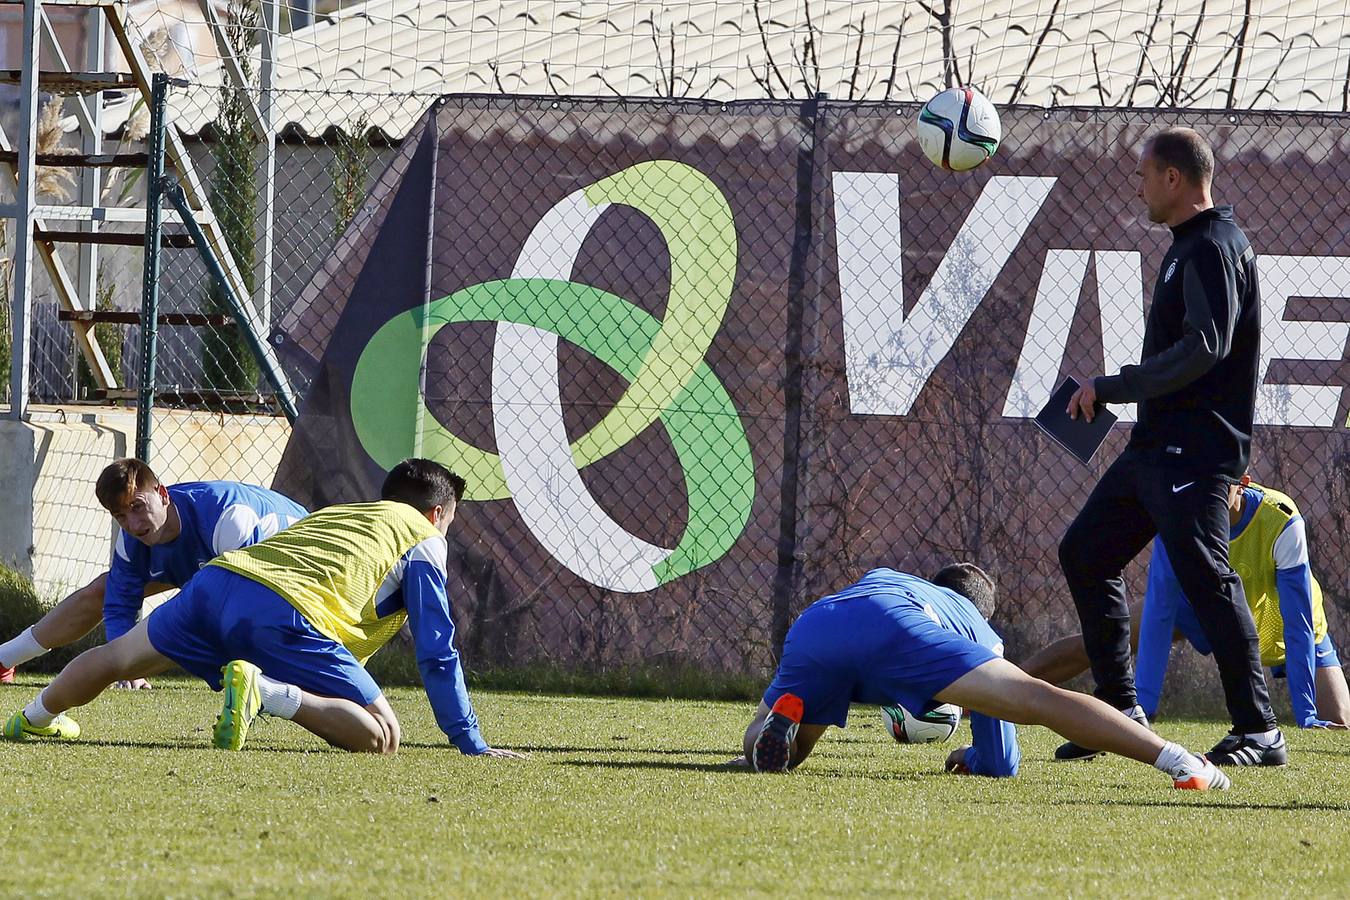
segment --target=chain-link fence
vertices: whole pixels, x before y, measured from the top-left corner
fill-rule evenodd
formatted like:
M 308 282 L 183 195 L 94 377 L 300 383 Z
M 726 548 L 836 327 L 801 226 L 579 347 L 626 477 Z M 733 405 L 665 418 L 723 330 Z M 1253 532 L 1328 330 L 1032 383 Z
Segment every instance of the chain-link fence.
M 766 667 L 791 618 L 803 605 L 880 563 L 929 574 L 949 558 L 973 558 L 998 576 L 1006 601 L 998 619 L 1015 657 L 1075 627 L 1054 547 L 1103 466 L 1125 443 L 1131 410 L 1090 469 L 1050 445 L 1029 420 L 1065 374 L 1110 371 L 1138 357 L 1146 298 L 1169 235 L 1147 225 L 1134 194 L 1135 153 L 1147 131 L 1184 120 L 1212 136 L 1220 159 L 1219 198 L 1233 200 L 1263 259 L 1266 346 L 1253 475 L 1302 503 L 1336 635 L 1342 636 L 1346 599 L 1339 497 L 1345 490 L 1344 326 L 1334 308 L 1346 275 L 1336 251 L 1343 207 L 1305 185 L 1328 182 L 1343 154 L 1337 118 L 1076 110 L 1005 110 L 1005 146 L 988 172 L 954 177 L 923 162 L 912 139 L 913 104 L 725 103 L 455 97 L 438 102 L 375 185 L 366 209 L 294 308 L 274 320 L 282 355 L 315 380 L 276 482 L 312 505 L 371 496 L 383 468 L 405 454 L 431 454 L 470 477 L 470 496 L 453 534 L 466 646 L 478 665 L 610 666 L 664 660 L 738 671 Z M 1143 559 L 1130 573 L 1138 596 Z
M 1339 173 L 1348 165 L 1344 116 L 1091 109 L 1004 108 L 1004 144 L 992 163 L 971 175 L 945 174 L 925 161 L 912 138 L 916 104 L 817 100 L 739 102 L 395 95 L 382 100 L 424 114 L 405 136 L 366 130 L 349 94 L 306 91 L 302 99 L 336 125 L 321 135 L 288 133 L 277 148 L 271 207 L 264 205 L 259 148 L 227 123 L 184 136 L 243 272 L 260 271 L 257 222 L 271 215 L 270 290 L 249 283 L 303 408 L 293 431 L 279 417 L 233 327 L 162 327 L 154 463 L 179 480 L 209 474 L 270 483 L 312 506 L 373 497 L 383 469 L 404 455 L 431 455 L 470 478 L 470 494 L 451 533 L 454 598 L 467 657 L 480 669 L 542 664 L 591 669 L 661 662 L 729 672 L 767 669 L 792 617 L 809 602 L 881 563 L 928 575 L 950 558 L 974 559 L 999 579 L 1004 602 L 997 619 L 1014 658 L 1077 626 L 1054 553 L 1060 535 L 1128 434 L 1129 410 L 1091 467 L 1080 467 L 1029 421 L 1064 375 L 1109 372 L 1138 358 L 1147 299 L 1169 234 L 1148 224 L 1133 191 L 1138 148 L 1147 132 L 1177 122 L 1199 128 L 1216 145 L 1218 202 L 1232 202 L 1261 259 L 1265 343 L 1252 476 L 1296 498 L 1308 522 L 1313 570 L 1324 586 L 1333 636 L 1350 639 L 1345 509 L 1349 498 L 1344 297 L 1350 295 L 1350 258 L 1339 254 L 1350 216 Z M 219 301 L 194 250 L 165 250 L 161 311 L 221 315 Z M 34 360 L 36 396 L 64 400 L 73 353 L 67 332 Z M 196 85 L 179 94 L 175 107 L 230 108 L 230 92 Z M 136 327 L 120 338 L 125 384 L 135 387 Z M 1128 575 L 1139 597 L 1146 557 Z

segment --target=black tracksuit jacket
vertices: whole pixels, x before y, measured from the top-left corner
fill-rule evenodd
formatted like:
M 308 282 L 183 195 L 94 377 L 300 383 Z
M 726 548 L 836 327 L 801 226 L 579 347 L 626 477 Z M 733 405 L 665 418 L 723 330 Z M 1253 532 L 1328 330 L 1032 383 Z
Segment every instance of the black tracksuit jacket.
M 1249 459 L 1259 359 L 1260 329 L 1260 297 L 1254 250 L 1233 217 L 1232 206 L 1219 206 L 1200 213 L 1173 228 L 1173 242 L 1162 263 L 1146 325 L 1140 364 L 1124 366 L 1117 375 L 1097 378 L 1095 384 L 1099 400 L 1110 403 L 1138 402 L 1138 415 L 1127 449 L 1146 453 L 1177 474 L 1216 475 L 1235 481 L 1245 473 Z

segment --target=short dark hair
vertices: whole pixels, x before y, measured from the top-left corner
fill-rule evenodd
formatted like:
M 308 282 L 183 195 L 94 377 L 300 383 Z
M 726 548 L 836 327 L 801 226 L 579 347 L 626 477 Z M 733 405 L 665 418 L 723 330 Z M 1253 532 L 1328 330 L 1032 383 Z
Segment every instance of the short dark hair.
M 465 480 L 438 463 L 429 459 L 411 458 L 398 463 L 388 474 L 381 489 L 381 499 L 405 502 L 424 514 L 437 506 L 448 506 L 452 500 L 456 502 L 463 497 L 466 486 Z
M 158 487 L 160 482 L 156 475 L 146 463 L 136 458 L 125 458 L 116 460 L 103 469 L 97 480 L 95 488 L 96 497 L 102 506 L 110 512 L 116 514 L 130 505 L 132 496 L 139 491 Z
M 974 604 L 982 616 L 987 619 L 993 616 L 997 606 L 996 595 L 996 585 L 992 577 L 979 567 L 969 562 L 956 562 L 943 567 L 929 580 L 934 584 L 954 591 L 964 596 Z
M 1212 149 L 1206 139 L 1193 129 L 1181 127 L 1172 127 L 1154 134 L 1148 139 L 1148 147 L 1156 163 L 1161 167 L 1176 168 L 1182 176 L 1197 185 L 1206 186 L 1211 183 L 1215 169 L 1215 161 Z

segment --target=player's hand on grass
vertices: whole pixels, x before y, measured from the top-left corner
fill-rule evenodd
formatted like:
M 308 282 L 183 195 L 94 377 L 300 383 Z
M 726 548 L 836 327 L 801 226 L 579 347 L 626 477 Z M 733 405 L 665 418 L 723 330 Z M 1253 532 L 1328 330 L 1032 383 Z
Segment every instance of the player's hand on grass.
M 524 754 L 505 749 L 490 747 L 481 753 L 474 755 L 478 757 L 486 757 L 523 760 L 529 758 Z
M 1088 378 L 1081 381 L 1081 385 L 1071 397 L 1066 411 L 1071 419 L 1077 419 L 1080 413 L 1087 422 L 1091 422 L 1096 415 L 1095 405 L 1097 401 L 1094 378 Z
M 150 682 L 143 678 L 128 680 L 122 680 L 115 683 L 114 687 L 118 689 L 133 690 L 150 690 L 151 686 Z
M 743 755 L 730 760 L 723 764 L 726 768 L 750 770 L 752 766 L 749 760 Z
M 946 759 L 945 770 L 949 773 L 965 775 L 971 774 L 966 762 L 967 750 L 971 749 L 969 745 L 965 745 L 957 748 L 950 753 Z
M 1306 720 L 1300 724 L 1300 728 L 1309 729 L 1348 730 L 1347 725 L 1334 721 L 1318 719 L 1314 717 Z

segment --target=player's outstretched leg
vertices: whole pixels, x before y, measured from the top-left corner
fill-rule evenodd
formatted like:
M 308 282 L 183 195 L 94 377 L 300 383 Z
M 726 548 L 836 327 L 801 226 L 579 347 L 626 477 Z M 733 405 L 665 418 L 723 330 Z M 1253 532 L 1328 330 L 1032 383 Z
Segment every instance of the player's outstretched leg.
M 103 573 L 85 586 L 67 596 L 44 615 L 39 621 L 8 641 L 0 642 L 0 683 L 13 683 L 15 667 L 45 654 L 51 650 L 72 643 L 90 632 L 102 620 L 103 604 L 107 574 Z
M 786 772 L 790 765 L 793 743 L 799 729 L 804 710 L 803 700 L 794 694 L 784 693 L 775 702 L 764 722 L 754 743 L 750 760 L 753 768 L 759 772 Z
M 936 699 L 956 704 L 989 716 L 1020 724 L 1038 724 L 1048 727 L 1078 745 L 1094 747 L 1152 765 L 1171 776 L 1175 788 L 1197 790 L 1228 789 L 1230 780 L 1209 761 L 1161 738 L 1103 702 L 1089 696 L 1059 689 L 1029 676 L 1007 661 L 996 658 L 967 673 L 936 695 Z
M 3 735 L 8 739 L 45 738 L 72 740 L 80 735 L 79 725 L 63 713 L 72 708 L 90 702 L 116 681 L 147 677 L 171 669 L 175 663 L 156 652 L 148 638 L 144 619 L 129 632 L 114 641 L 87 651 L 71 662 L 25 709 L 12 715 L 6 722 Z

